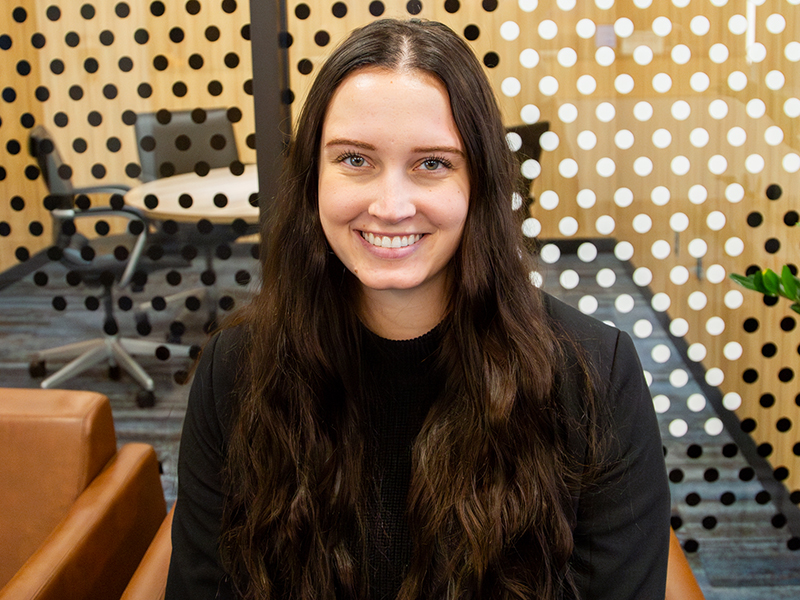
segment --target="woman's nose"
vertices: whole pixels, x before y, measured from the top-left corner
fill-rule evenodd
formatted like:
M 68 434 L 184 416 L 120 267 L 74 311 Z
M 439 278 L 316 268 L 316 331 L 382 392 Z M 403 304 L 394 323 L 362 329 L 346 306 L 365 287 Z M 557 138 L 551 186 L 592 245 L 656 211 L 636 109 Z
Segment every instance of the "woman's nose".
M 376 189 L 375 196 L 369 207 L 369 215 L 388 223 L 396 223 L 414 216 L 416 212 L 414 197 L 413 185 L 401 177 L 386 177 L 380 186 Z

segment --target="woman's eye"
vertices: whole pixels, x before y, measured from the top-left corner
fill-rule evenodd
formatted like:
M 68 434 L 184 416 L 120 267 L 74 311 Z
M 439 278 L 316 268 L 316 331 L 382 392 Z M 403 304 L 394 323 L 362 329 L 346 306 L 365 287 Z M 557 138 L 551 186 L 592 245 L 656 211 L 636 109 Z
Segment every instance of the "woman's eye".
M 365 165 L 365 160 L 362 156 L 354 155 L 350 156 L 346 156 L 343 160 L 347 165 L 355 167 L 361 167 Z
M 431 171 L 436 170 L 444 166 L 441 160 L 435 159 L 426 159 L 422 164 L 423 169 Z

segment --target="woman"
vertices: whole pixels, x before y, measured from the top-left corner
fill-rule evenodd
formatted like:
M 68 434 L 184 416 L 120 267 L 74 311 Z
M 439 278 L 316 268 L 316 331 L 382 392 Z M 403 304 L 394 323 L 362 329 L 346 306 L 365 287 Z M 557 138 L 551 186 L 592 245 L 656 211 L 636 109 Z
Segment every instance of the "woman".
M 260 292 L 233 325 L 211 339 L 204 352 L 193 385 L 182 439 L 168 598 L 461 598 L 522 598 L 663 599 L 669 534 L 669 501 L 660 440 L 649 394 L 630 338 L 540 293 L 529 281 L 530 266 L 511 201 L 518 177 L 494 97 L 481 67 L 466 44 L 441 23 L 384 20 L 354 32 L 320 70 L 301 115 L 285 166 L 282 192 L 271 210 Z

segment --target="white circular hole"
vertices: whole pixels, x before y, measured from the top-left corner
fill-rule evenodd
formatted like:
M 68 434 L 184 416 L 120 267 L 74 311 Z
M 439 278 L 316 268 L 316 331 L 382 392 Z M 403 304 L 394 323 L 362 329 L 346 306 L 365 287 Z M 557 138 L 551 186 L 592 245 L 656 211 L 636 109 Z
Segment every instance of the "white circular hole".
M 542 229 L 541 224 L 537 219 L 533 218 L 526 218 L 522 224 L 522 231 L 524 236 L 531 238 L 535 238 L 540 234 Z
M 635 303 L 633 297 L 628 294 L 622 294 L 616 297 L 614 304 L 616 311 L 625 314 L 629 313 L 634 307 Z
M 672 85 L 672 80 L 670 76 L 666 73 L 657 73 L 653 78 L 652 82 L 652 86 L 655 91 L 659 93 L 666 93 L 671 89 Z
M 733 183 L 726 186 L 725 195 L 726 199 L 731 203 L 739 203 L 744 197 L 745 191 L 742 185 L 738 183 Z
M 714 43 L 709 50 L 709 57 L 711 61 L 717 64 L 721 64 L 725 62 L 729 57 L 729 49 L 725 44 L 721 43 Z
M 520 110 L 520 115 L 524 123 L 528 124 L 532 124 L 538 122 L 541 116 L 540 111 L 538 107 L 532 104 L 527 104 Z
M 671 356 L 670 350 L 668 346 L 664 344 L 656 344 L 651 351 L 651 357 L 655 363 L 663 364 L 667 362 Z
M 714 316 L 707 320 L 706 325 L 706 330 L 709 334 L 713 336 L 717 336 L 724 332 L 725 328 L 725 322 L 722 318 L 718 316 Z
M 607 215 L 603 215 L 597 219 L 595 225 L 596 231 L 602 235 L 609 235 L 614 232 L 615 226 L 615 221 L 611 216 Z
M 589 130 L 584 130 L 579 133 L 577 137 L 577 144 L 580 149 L 585 150 L 589 150 L 593 149 L 596 145 L 597 141 L 597 136 L 593 131 Z
M 796 62 L 800 61 L 800 42 L 794 41 L 790 41 L 786 46 L 784 50 L 784 54 L 787 59 L 791 62 Z
M 671 113 L 674 119 L 681 121 L 686 120 L 690 116 L 691 112 L 691 108 L 687 101 L 679 100 L 672 104 L 671 109 Z
M 688 383 L 689 379 L 688 375 L 686 371 L 682 369 L 675 369 L 670 373 L 669 377 L 669 381 L 672 386 L 676 388 L 682 388 Z
M 690 255 L 694 258 L 701 258 L 705 256 L 708 249 L 708 245 L 706 241 L 697 237 L 696 239 L 691 240 L 688 246 L 688 251 Z
M 547 131 L 542 133 L 539 141 L 540 145 L 543 150 L 552 152 L 558 148 L 560 140 L 558 135 L 552 131 Z
M 784 31 L 786 24 L 786 20 L 781 14 L 775 13 L 766 18 L 766 27 L 769 32 L 774 34 L 778 34 Z
M 584 95 L 590 95 L 595 91 L 597 87 L 596 80 L 590 75 L 583 75 L 578 78 L 576 85 L 578 92 Z
M 684 231 L 688 228 L 689 224 L 689 219 L 686 213 L 678 212 L 673 214 L 670 218 L 669 222 L 670 228 L 674 231 L 679 233 Z
M 655 147 L 663 149 L 667 147 L 671 144 L 672 140 L 672 136 L 668 129 L 663 128 L 659 128 L 653 133 L 652 137 L 652 141 Z
M 743 303 L 744 299 L 743 294 L 738 290 L 731 290 L 725 294 L 724 301 L 725 306 L 731 309 L 737 309 L 741 307 Z
M 723 266 L 718 264 L 712 264 L 706 271 L 706 279 L 713 284 L 717 284 L 721 283 L 726 280 L 727 276 L 727 272 Z
M 730 128 L 726 136 L 729 144 L 735 147 L 739 147 L 743 145 L 747 138 L 746 131 L 742 127 L 737 126 Z
M 651 302 L 651 306 L 655 312 L 666 312 L 669 308 L 671 304 L 671 299 L 669 295 L 663 292 L 658 292 L 652 297 Z
M 500 34 L 503 39 L 507 41 L 511 41 L 515 40 L 519 37 L 520 31 L 520 27 L 516 22 L 512 21 L 506 21 L 501 25 L 500 30 Z
M 614 250 L 614 254 L 617 259 L 621 261 L 629 261 L 633 257 L 634 253 L 634 248 L 631 243 L 626 241 L 616 243 Z
M 783 88 L 785 84 L 786 79 L 784 74 L 780 71 L 776 70 L 771 70 L 765 77 L 765 82 L 767 87 L 771 90 L 777 91 Z
M 587 18 L 582 18 L 576 25 L 576 34 L 583 39 L 589 39 L 595 36 L 596 29 L 596 25 L 592 20 Z
M 583 262 L 588 263 L 593 261 L 596 259 L 598 252 L 596 246 L 590 242 L 584 242 L 578 247 L 577 254 L 578 258 Z
M 653 330 L 653 325 L 649 320 L 645 319 L 640 319 L 634 324 L 633 328 L 633 332 L 636 337 L 642 339 L 646 339 L 652 334 Z
M 701 310 L 705 308 L 708 302 L 707 297 L 703 292 L 699 291 L 695 291 L 690 294 L 687 301 L 688 304 L 691 309 L 697 311 Z
M 698 15 L 693 18 L 690 23 L 690 29 L 695 35 L 702 36 L 706 35 L 710 29 L 710 23 L 708 18 L 702 15 Z
M 707 351 L 704 345 L 700 343 L 692 343 L 687 349 L 687 356 L 691 361 L 696 362 L 700 362 L 706 358 Z
M 634 231 L 640 234 L 648 233 L 652 227 L 652 219 L 646 214 L 640 214 L 635 216 L 632 223 Z
M 586 295 L 581 297 L 578 303 L 578 309 L 584 314 L 590 315 L 594 314 L 597 310 L 599 305 L 597 300 L 594 296 Z
M 681 265 L 673 267 L 670 271 L 669 278 L 671 282 L 677 285 L 682 285 L 686 283 L 689 279 L 689 272 L 687 268 Z
M 563 217 L 559 222 L 558 228 L 560 233 L 565 236 L 572 236 L 576 234 L 579 228 L 579 225 L 576 219 L 572 217 Z
M 573 104 L 569 103 L 565 103 L 560 106 L 558 110 L 558 115 L 560 120 L 565 123 L 570 123 L 574 122 L 577 118 L 578 114 L 577 108 Z
M 636 158 L 633 165 L 634 172 L 638 175 L 643 177 L 648 175 L 652 172 L 653 168 L 653 164 L 651 159 L 644 156 Z
M 621 94 L 628 94 L 633 90 L 634 86 L 634 80 L 630 75 L 626 74 L 619 74 L 615 79 L 615 89 Z
M 671 321 L 669 328 L 671 334 L 676 337 L 684 337 L 688 332 L 689 328 L 688 323 L 685 319 L 681 318 L 676 318 Z
M 735 91 L 740 91 L 744 90 L 747 85 L 748 81 L 746 74 L 741 71 L 733 71 L 728 77 L 727 81 L 729 88 Z
M 613 175 L 616 169 L 616 165 L 614 160 L 609 157 L 604 157 L 597 161 L 596 166 L 596 172 L 602 177 L 609 177 Z
M 787 153 L 784 157 L 782 161 L 782 166 L 784 170 L 788 173 L 796 173 L 800 168 L 800 155 L 793 153 Z
M 557 0 L 557 5 L 561 10 L 566 12 L 570 11 L 575 8 L 576 4 L 576 0 Z
M 745 160 L 745 168 L 748 172 L 753 174 L 757 174 L 762 172 L 765 166 L 765 161 L 763 157 L 759 154 L 750 154 Z
M 520 53 L 519 60 L 521 65 L 526 68 L 529 69 L 535 68 L 539 63 L 540 57 L 537 51 L 530 48 L 526 48 Z
M 590 189 L 581 189 L 576 196 L 576 201 L 580 208 L 586 209 L 590 209 L 595 205 L 596 201 L 596 195 L 594 191 Z
M 723 406 L 728 410 L 732 411 L 736 410 L 741 407 L 742 402 L 742 398 L 738 393 L 734 392 L 727 392 L 723 397 Z
M 597 107 L 595 113 L 598 120 L 605 123 L 609 122 L 614 119 L 616 112 L 614 105 L 609 102 L 601 102 Z
M 558 32 L 558 27 L 556 23 L 549 19 L 547 19 L 540 22 L 538 28 L 538 32 L 540 37 L 545 40 L 551 40 L 555 38 Z
M 533 271 L 529 273 L 529 277 L 531 284 L 538 288 L 542 286 L 543 282 L 543 278 L 540 273 L 536 272 L 537 271 Z
M 729 342 L 724 346 L 723 350 L 723 354 L 725 358 L 731 361 L 739 360 L 743 354 L 743 349 L 740 343 L 736 342 Z
M 718 154 L 711 157 L 708 162 L 708 168 L 710 172 L 716 175 L 720 175 L 724 173 L 727 169 L 727 159 L 723 156 Z
M 557 245 L 553 244 L 546 244 L 541 248 L 540 253 L 540 259 L 544 262 L 548 264 L 553 264 L 557 262 L 560 258 L 561 252 Z
M 649 120 L 653 115 L 653 110 L 652 106 L 649 102 L 643 101 L 638 101 L 634 107 L 633 112 L 635 118 L 639 121 L 644 122 Z
M 501 90 L 504 95 L 508 97 L 516 97 L 520 93 L 521 89 L 521 83 L 517 78 L 513 77 L 507 77 L 501 84 Z
M 632 147 L 634 143 L 634 136 L 631 130 L 623 129 L 616 132 L 614 139 L 615 145 L 619 148 L 624 150 Z
M 577 61 L 577 54 L 575 50 L 568 47 L 566 47 L 559 50 L 557 54 L 557 60 L 560 65 L 564 67 L 571 67 L 575 65 Z
M 689 47 L 683 44 L 679 44 L 674 46 L 671 52 L 671 57 L 673 61 L 677 64 L 682 65 L 688 63 L 691 58 L 691 51 Z
M 558 206 L 559 202 L 559 198 L 558 194 L 554 191 L 550 190 L 546 190 L 539 195 L 539 203 L 541 207 L 545 210 L 553 210 Z
M 608 268 L 603 268 L 597 272 L 596 276 L 596 280 L 599 286 L 603 288 L 609 288 L 613 286 L 616 281 L 616 274 L 612 269 Z
M 753 98 L 747 102 L 746 107 L 746 113 L 752 118 L 757 119 L 765 115 L 766 110 L 766 106 L 763 100 L 757 98 Z
M 614 194 L 614 201 L 617 206 L 624 208 L 630 206 L 633 202 L 634 198 L 633 193 L 630 189 L 625 187 L 621 187 L 616 190 Z
M 671 245 L 665 240 L 658 240 L 653 243 L 651 249 L 651 253 L 655 258 L 659 260 L 663 260 L 667 258 L 671 253 Z
M 629 37 L 633 34 L 634 30 L 634 24 L 632 20 L 626 17 L 616 19 L 614 26 L 614 30 L 617 36 L 621 38 L 625 38 Z
M 691 76 L 690 81 L 690 86 L 694 91 L 699 92 L 703 92 L 707 90 L 710 84 L 710 78 L 706 73 L 702 72 L 696 72 Z
M 632 278 L 635 284 L 640 287 L 644 287 L 649 285 L 652 281 L 652 273 L 649 268 L 645 267 L 639 267 L 633 272 Z
M 559 278 L 559 283 L 564 289 L 571 290 L 576 288 L 580 282 L 580 278 L 577 272 L 571 269 L 567 269 L 562 272 Z
M 651 192 L 651 200 L 655 205 L 659 206 L 663 206 L 670 202 L 671 194 L 669 189 L 664 186 L 656 186 Z
M 562 160 L 559 164 L 558 170 L 561 176 L 568 179 L 574 177 L 578 172 L 578 166 L 577 162 L 573 159 L 568 158 Z
M 702 411 L 706 406 L 706 399 L 703 395 L 698 393 L 694 393 L 689 396 L 686 403 L 689 410 L 696 413 Z
M 785 114 L 791 118 L 797 118 L 800 114 L 800 99 L 793 97 L 787 99 L 784 103 L 783 109 Z
M 595 60 L 599 65 L 603 67 L 607 67 L 613 64 L 616 58 L 614 50 L 608 46 L 602 46 L 596 50 L 595 55 Z
M 541 171 L 541 166 L 539 162 L 533 159 L 526 159 L 520 166 L 520 171 L 523 176 L 527 179 L 531 180 L 536 179 L 540 175 Z
M 688 192 L 688 197 L 691 203 L 697 205 L 703 204 L 707 200 L 708 196 L 708 192 L 704 185 L 696 184 L 691 186 Z
M 512 195 L 512 210 L 518 210 L 522 207 L 524 200 L 520 193 L 514 192 Z
M 728 21 L 728 27 L 729 31 L 735 35 L 740 35 L 744 34 L 747 30 L 748 26 L 748 22 L 745 16 L 740 14 L 734 14 Z
M 682 155 L 678 155 L 673 158 L 670 163 L 670 168 L 672 172 L 676 175 L 681 176 L 686 175 L 689 171 L 691 167 L 691 163 L 687 157 Z
M 728 104 L 724 100 L 720 99 L 714 99 L 709 105 L 708 111 L 710 116 L 715 119 L 718 120 L 722 119 L 727 116 L 728 112 Z
M 615 0 L 595 0 L 595 4 L 599 9 L 604 10 L 608 10 L 612 7 L 613 7 Z
M 653 20 L 652 26 L 652 30 L 656 35 L 660 37 L 664 37 L 670 34 L 672 30 L 672 23 L 670 19 L 664 16 L 660 16 Z
M 669 410 L 670 406 L 670 400 L 665 394 L 659 394 L 653 397 L 653 403 L 654 409 L 656 413 L 661 414 L 665 413 Z
M 715 387 L 719 386 L 723 383 L 724 379 L 724 373 L 719 367 L 715 367 L 708 370 L 705 375 L 705 379 L 708 384 Z
M 555 77 L 551 76 L 545 76 L 540 79 L 539 84 L 539 89 L 542 94 L 546 96 L 551 96 L 555 94 L 558 90 L 558 81 Z
M 704 427 L 706 433 L 710 436 L 716 436 L 722 433 L 723 429 L 724 429 L 722 421 L 716 417 L 711 417 L 705 422 Z
M 648 46 L 644 45 L 640 45 L 634 49 L 633 54 L 633 59 L 637 64 L 642 65 L 647 65 L 651 63 L 653 59 L 654 54 L 652 49 Z
M 506 135 L 506 141 L 508 145 L 512 152 L 518 151 L 522 146 L 522 138 L 518 133 L 514 132 L 508 132 Z
M 707 130 L 701 127 L 699 127 L 692 130 L 690 134 L 690 142 L 693 146 L 697 148 L 701 148 L 705 147 L 708 143 L 710 138 Z
M 678 438 L 685 436 L 688 431 L 688 425 L 684 420 L 680 419 L 676 419 L 671 421 L 668 427 L 670 433 L 673 437 Z
M 532 12 L 537 8 L 538 4 L 538 0 L 518 0 L 518 4 L 521 10 L 525 12 Z

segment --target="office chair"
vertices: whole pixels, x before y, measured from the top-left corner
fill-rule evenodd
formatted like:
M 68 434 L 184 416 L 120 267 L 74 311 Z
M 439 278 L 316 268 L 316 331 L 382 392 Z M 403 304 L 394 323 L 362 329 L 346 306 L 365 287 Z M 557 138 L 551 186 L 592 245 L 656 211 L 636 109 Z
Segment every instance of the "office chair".
M 36 352 L 32 358 L 29 370 L 31 377 L 45 377 L 47 361 L 71 360 L 68 364 L 42 381 L 41 388 L 53 388 L 93 366 L 103 363 L 109 364 L 109 374 L 112 379 L 119 379 L 121 368 L 144 388 L 136 396 L 137 404 L 142 407 L 152 406 L 155 401 L 153 380 L 135 360 L 132 356 L 192 356 L 197 350 L 188 346 L 162 344 L 144 340 L 119 337 L 119 330 L 113 311 L 114 304 L 112 290 L 115 283 L 121 288 L 128 286 L 134 277 L 148 234 L 147 222 L 140 213 L 123 205 L 120 196 L 112 196 L 112 207 L 90 207 L 86 194 L 123 194 L 128 188 L 117 185 L 108 185 L 74 189 L 69 176 L 69 168 L 64 164 L 51 136 L 43 126 L 36 126 L 29 135 L 29 153 L 36 159 L 49 193 L 44 204 L 52 212 L 54 245 L 49 251 L 51 258 L 57 259 L 68 269 L 67 280 L 72 286 L 82 282 L 86 286 L 103 288 L 97 309 L 101 303 L 104 311 L 103 337 Z M 113 240 L 101 238 L 91 241 L 76 231 L 75 220 L 92 218 L 121 217 L 128 220 L 128 234 L 135 239 L 131 250 L 121 245 L 111 248 L 104 248 Z
M 137 114 L 135 132 L 141 170 L 139 179 L 144 183 L 158 179 L 191 172 L 204 175 L 214 168 L 241 167 L 233 127 L 225 108 L 204 109 L 198 108 L 193 110 L 163 110 Z M 208 311 L 208 319 L 204 327 L 208 332 L 216 327 L 216 311 L 218 299 L 214 285 L 214 256 L 217 248 L 234 242 L 242 233 L 228 226 L 217 226 L 211 231 L 198 232 L 197 224 L 203 216 L 198 214 L 195 222 L 170 222 L 171 235 L 161 237 L 166 252 L 179 252 L 188 247 L 197 249 L 205 258 L 204 287 L 180 292 L 164 298 L 167 306 L 185 301 L 189 310 L 197 310 L 190 303 L 197 298 L 204 298 Z M 149 304 L 143 303 L 138 308 L 136 316 L 138 330 L 143 333 L 151 328 L 147 311 Z M 179 341 L 181 328 L 172 328 L 168 341 Z M 160 221 L 157 208 L 146 214 L 152 223 Z M 225 214 L 221 208 L 218 214 Z

